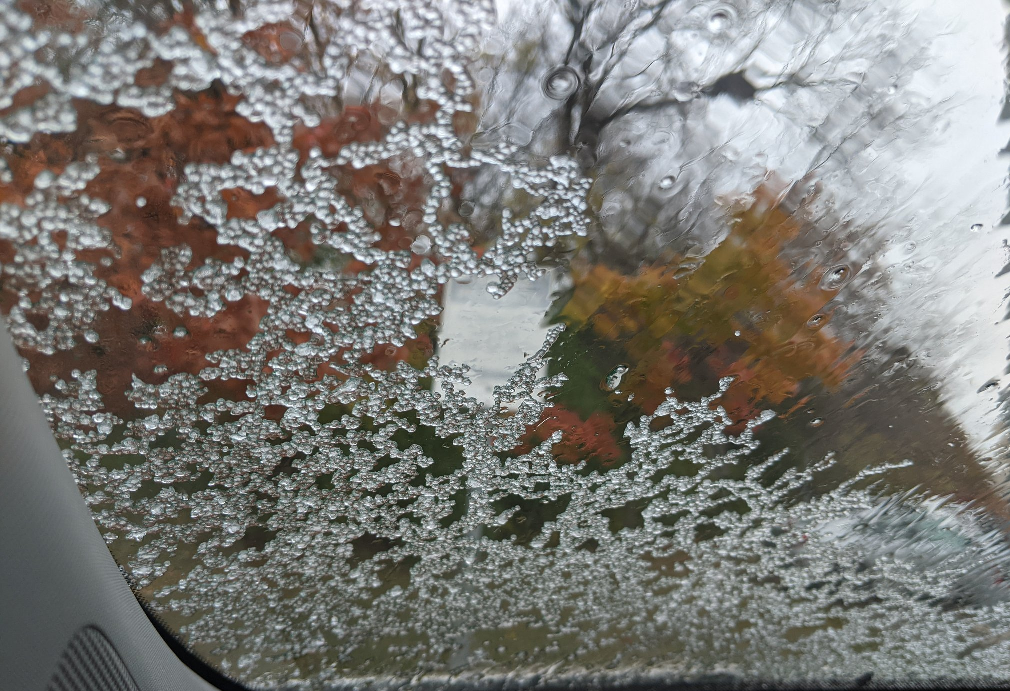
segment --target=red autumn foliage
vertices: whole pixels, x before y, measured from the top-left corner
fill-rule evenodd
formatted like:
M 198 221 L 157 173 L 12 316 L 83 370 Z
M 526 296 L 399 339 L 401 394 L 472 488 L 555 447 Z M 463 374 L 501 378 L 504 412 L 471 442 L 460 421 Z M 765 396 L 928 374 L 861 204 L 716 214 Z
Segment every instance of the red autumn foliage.
M 554 459 L 560 464 L 577 464 L 588 459 L 598 462 L 607 467 L 620 460 L 621 452 L 615 440 L 616 425 L 613 419 L 604 412 L 594 412 L 587 419 L 583 419 L 576 413 L 562 407 L 555 406 L 545 410 L 539 422 L 531 428 L 524 438 L 520 452 L 527 452 L 537 445 L 549 439 L 554 432 L 560 430 L 563 436 L 561 441 L 553 444 Z
M 98 385 L 109 410 L 128 419 L 134 411 L 124 394 L 135 375 L 148 383 L 159 383 L 172 373 L 196 373 L 206 366 L 205 354 L 218 350 L 240 348 L 255 334 L 268 305 L 256 296 L 245 296 L 212 318 L 176 315 L 163 304 L 149 299 L 141 290 L 141 274 L 160 258 L 161 249 L 187 244 L 193 251 L 192 269 L 211 258 L 228 262 L 244 253 L 240 248 L 218 245 L 216 230 L 197 218 L 181 224 L 179 210 L 171 204 L 186 163 L 227 163 L 235 151 L 249 151 L 274 144 L 269 128 L 236 114 L 237 97 L 216 86 L 202 92 L 176 95 L 176 109 L 165 115 L 149 119 L 136 110 L 77 101 L 78 129 L 70 135 L 36 135 L 28 144 L 12 146 L 9 159 L 13 182 L 0 186 L 0 200 L 19 204 L 32 188 L 36 175 L 45 169 L 58 173 L 69 163 L 96 155 L 102 171 L 88 186 L 85 193 L 108 202 L 112 209 L 96 220 L 112 232 L 114 252 L 99 250 L 80 253 L 81 258 L 96 263 L 95 273 L 134 302 L 127 312 L 114 308 L 102 313 L 91 327 L 102 339 L 95 346 L 82 342 L 56 358 L 25 352 L 31 363 L 30 376 L 38 392 L 49 390 L 55 378 L 68 379 L 71 369 L 99 370 Z M 414 239 L 409 224 L 398 220 L 421 208 L 426 191 L 419 175 L 406 180 L 382 165 L 356 169 L 337 170 L 341 191 L 354 203 L 362 205 L 382 237 L 377 244 L 384 249 L 405 249 Z M 352 107 L 295 139 L 304 156 L 311 145 L 333 150 L 351 141 L 374 141 L 382 135 L 381 125 L 368 107 Z M 230 218 L 250 218 L 281 201 L 275 188 L 258 195 L 241 188 L 222 192 Z M 428 336 L 421 336 L 416 345 L 380 349 L 367 360 L 383 368 L 433 350 Z M 315 249 L 306 223 L 277 233 L 297 258 L 308 263 Z M 212 394 L 242 399 L 247 382 L 231 382 Z M 9 305 L 17 298 L 8 287 L 0 285 L 0 307 Z M 0 244 L 0 261 L 10 261 L 14 248 Z M 354 273 L 366 267 L 353 261 L 345 269 Z M 189 335 L 179 338 L 172 334 L 180 325 Z M 166 366 L 166 372 L 154 371 L 160 365 Z

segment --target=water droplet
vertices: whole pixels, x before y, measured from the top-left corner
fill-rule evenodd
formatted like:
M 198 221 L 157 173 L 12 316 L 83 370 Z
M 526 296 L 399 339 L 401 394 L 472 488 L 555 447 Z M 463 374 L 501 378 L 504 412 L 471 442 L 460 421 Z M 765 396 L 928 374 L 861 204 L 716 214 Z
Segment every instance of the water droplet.
M 819 427 L 824 424 L 823 423 L 823 419 L 819 418 L 815 418 L 809 422 L 809 426 L 814 428 Z
M 532 130 L 518 123 L 510 123 L 500 130 L 502 135 L 507 143 L 513 144 L 519 146 L 524 146 L 530 143 L 532 136 Z
M 826 321 L 826 317 L 823 313 L 819 313 L 814 315 L 808 319 L 807 324 L 808 328 L 813 329 L 818 329 L 823 326 Z
M 851 272 L 848 266 L 843 265 L 839 265 L 830 269 L 825 273 L 820 282 L 820 286 L 822 290 L 833 291 L 840 289 L 844 284 L 848 278 Z
M 353 130 L 360 132 L 367 130 L 371 122 L 371 115 L 366 111 L 358 109 L 351 112 L 345 117 L 345 121 L 350 125 Z
M 743 333 L 739 330 L 737 330 L 733 332 L 735 337 L 740 337 L 742 334 Z
M 419 235 L 410 246 L 411 251 L 420 255 L 427 254 L 430 249 L 431 249 L 432 243 L 431 239 L 425 235 Z
M 623 377 L 630 369 L 625 365 L 617 365 L 606 378 L 603 384 L 602 388 L 607 391 L 615 391 L 620 385 Z
M 297 51 L 301 48 L 303 41 L 300 35 L 293 31 L 285 31 L 280 34 L 278 38 L 278 42 L 281 48 L 286 51 L 291 52 Z
M 545 95 L 550 98 L 556 100 L 565 100 L 570 96 L 578 89 L 580 82 L 579 76 L 574 69 L 568 66 L 559 66 L 554 69 L 545 76 L 542 83 L 542 89 Z
M 979 223 L 977 223 L 972 225 L 970 229 L 971 229 L 972 232 L 979 232 L 983 229 L 983 225 Z
M 464 217 L 468 217 L 472 215 L 475 208 L 473 203 L 465 201 L 460 204 L 459 211 L 460 216 Z
M 123 310 L 128 310 L 132 305 L 132 299 L 129 298 L 115 291 L 110 297 L 110 302 L 117 307 Z
M 659 189 L 663 190 L 667 190 L 671 189 L 674 185 L 675 181 L 675 177 L 672 175 L 667 175 L 660 180 L 658 184 Z
M 155 374 L 164 374 L 168 372 L 168 369 L 166 365 L 161 364 L 154 366 L 153 370 Z
M 707 25 L 710 32 L 717 34 L 722 33 L 728 29 L 735 19 L 735 14 L 732 9 L 725 7 L 719 7 L 710 14 Z
M 146 206 L 147 202 L 146 198 L 142 196 L 138 196 L 136 199 L 135 203 L 138 208 L 142 208 Z
M 687 81 L 679 83 L 673 87 L 672 94 L 676 100 L 683 102 L 690 101 L 696 98 L 700 90 L 700 85 L 696 82 Z
M 173 331 L 173 336 L 177 338 L 183 338 L 190 334 L 187 329 L 182 326 L 177 326 Z
M 36 189 L 46 189 L 52 185 L 55 181 L 56 177 L 54 173 L 48 170 L 43 170 L 37 174 L 33 184 Z

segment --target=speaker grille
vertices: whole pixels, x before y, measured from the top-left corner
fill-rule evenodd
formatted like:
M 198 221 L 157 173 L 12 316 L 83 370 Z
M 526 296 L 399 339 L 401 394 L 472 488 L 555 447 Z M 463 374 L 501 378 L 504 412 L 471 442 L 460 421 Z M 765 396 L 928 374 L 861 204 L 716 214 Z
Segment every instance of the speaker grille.
M 105 635 L 97 628 L 89 625 L 82 628 L 74 635 L 61 657 L 59 665 L 48 685 L 47 691 L 140 691 L 125 664 Z

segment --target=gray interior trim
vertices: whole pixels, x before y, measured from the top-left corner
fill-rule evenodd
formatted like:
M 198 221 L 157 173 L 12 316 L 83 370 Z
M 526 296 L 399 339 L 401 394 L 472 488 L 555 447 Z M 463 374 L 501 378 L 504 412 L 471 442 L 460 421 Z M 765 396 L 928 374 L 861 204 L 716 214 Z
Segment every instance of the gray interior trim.
M 131 592 L 103 540 L 52 435 L 5 327 L 0 329 L 0 679 L 4 688 L 26 691 L 46 689 L 74 635 L 88 625 L 99 629 L 126 663 L 130 675 L 141 691 L 207 691 L 214 689 L 180 661 L 165 644 Z

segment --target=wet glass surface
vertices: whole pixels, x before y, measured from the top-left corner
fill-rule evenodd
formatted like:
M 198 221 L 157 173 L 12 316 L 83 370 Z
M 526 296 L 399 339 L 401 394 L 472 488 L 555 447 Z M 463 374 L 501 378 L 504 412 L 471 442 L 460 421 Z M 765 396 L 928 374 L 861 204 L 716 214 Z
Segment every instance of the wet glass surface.
M 402 683 L 674 680 L 724 674 L 744 681 L 1005 680 L 1010 623 L 1006 430 L 1008 249 L 1004 3 L 852 0 L 484 2 L 369 0 L 18 2 L 0 13 L 0 305 L 49 420 L 108 544 L 135 589 L 193 650 L 235 679 L 264 688 L 383 687 Z

